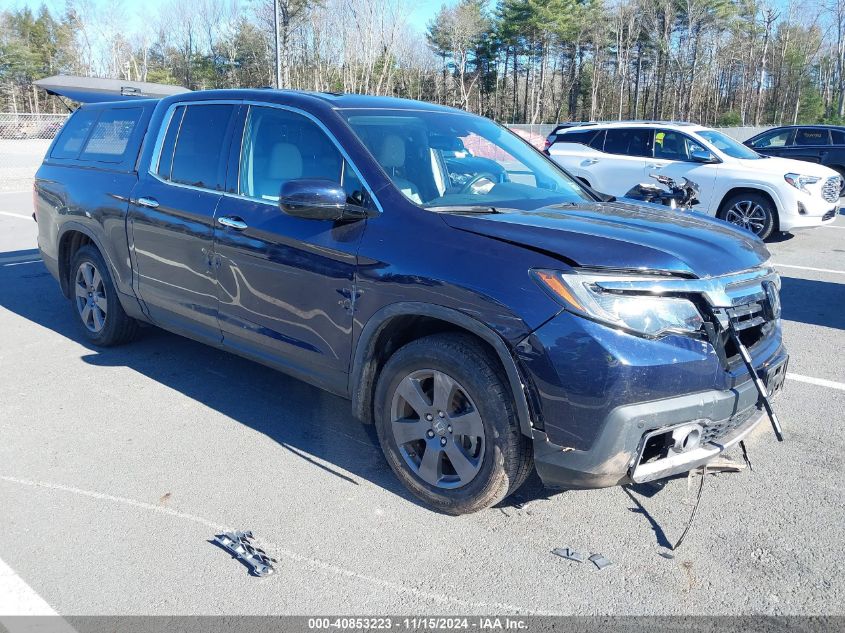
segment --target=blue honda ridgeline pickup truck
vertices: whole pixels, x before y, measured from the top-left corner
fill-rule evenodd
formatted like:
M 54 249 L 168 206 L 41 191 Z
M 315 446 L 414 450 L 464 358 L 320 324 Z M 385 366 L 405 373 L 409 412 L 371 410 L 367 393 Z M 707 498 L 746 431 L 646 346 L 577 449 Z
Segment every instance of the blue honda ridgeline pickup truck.
M 391 98 L 265 90 L 187 91 L 164 98 L 89 103 L 76 110 L 50 148 L 35 180 L 35 208 L 42 258 L 71 302 L 85 336 L 95 345 L 116 345 L 133 339 L 140 323 L 149 323 L 252 359 L 351 400 L 353 416 L 376 427 L 385 458 L 401 482 L 427 506 L 454 515 L 489 507 L 517 489 L 534 468 L 548 486 L 575 489 L 643 482 L 688 471 L 742 440 L 762 418 L 756 389 L 724 324 L 729 311 L 758 371 L 773 392 L 782 385 L 787 353 L 782 343 L 777 293 L 780 284 L 764 244 L 750 233 L 701 215 L 615 201 L 584 187 L 527 143 L 490 120 L 445 107 Z

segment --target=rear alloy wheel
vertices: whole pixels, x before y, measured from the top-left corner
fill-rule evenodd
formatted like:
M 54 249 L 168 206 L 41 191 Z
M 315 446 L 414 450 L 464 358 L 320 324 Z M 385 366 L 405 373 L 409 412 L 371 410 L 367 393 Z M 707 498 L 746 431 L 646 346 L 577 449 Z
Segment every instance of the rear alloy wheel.
M 88 330 L 95 334 L 101 332 L 105 326 L 108 309 L 108 304 L 105 287 L 102 276 L 95 266 L 90 261 L 83 261 L 77 270 L 74 286 L 76 307 L 83 324 Z
M 775 218 L 776 212 L 770 200 L 759 194 L 749 192 L 733 196 L 723 204 L 719 217 L 728 222 L 751 232 L 762 239 L 769 237 L 774 229 L 776 223 Z
M 139 324 L 125 313 L 119 299 L 108 268 L 101 253 L 91 244 L 80 247 L 73 256 L 68 280 L 70 284 L 70 296 L 88 341 L 100 346 L 108 346 L 117 345 L 135 338 Z
M 375 421 L 380 443 L 389 464 L 403 484 L 419 499 L 434 510 L 455 515 L 473 512 L 496 504 L 522 484 L 534 466 L 530 440 L 521 433 L 514 408 L 512 394 L 497 359 L 474 338 L 466 334 L 449 333 L 429 336 L 408 343 L 393 354 L 380 372 L 374 400 Z

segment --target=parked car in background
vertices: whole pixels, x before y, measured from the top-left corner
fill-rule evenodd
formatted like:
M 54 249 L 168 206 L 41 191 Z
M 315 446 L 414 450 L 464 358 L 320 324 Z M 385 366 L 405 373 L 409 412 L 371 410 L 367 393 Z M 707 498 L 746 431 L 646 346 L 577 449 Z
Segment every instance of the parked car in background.
M 534 468 L 550 487 L 591 488 L 659 479 L 696 468 L 743 439 L 761 419 L 757 388 L 726 328 L 735 327 L 753 357 L 753 366 L 774 393 L 782 386 L 788 356 L 781 339 L 777 277 L 763 243 L 746 232 L 703 216 L 601 199 L 512 133 L 487 119 L 437 105 L 391 98 L 268 90 L 217 90 L 82 106 L 73 114 L 50 148 L 36 176 L 34 198 L 40 251 L 89 343 L 102 347 L 127 342 L 147 322 L 266 364 L 352 401 L 351 414 L 375 426 L 387 462 L 407 489 L 428 506 L 455 515 L 490 507 L 518 488 Z M 346 435 L 326 429 L 327 438 L 347 443 Z M 91 391 L 91 405 L 109 394 Z M 231 384 L 232 400 L 241 397 L 237 384 Z
M 666 175 L 677 181 L 685 177 L 699 185 L 699 204 L 694 208 L 744 228 L 764 239 L 776 232 L 816 226 L 834 221 L 839 209 L 840 175 L 826 166 L 788 159 L 765 157 L 719 131 L 694 124 L 665 122 L 615 122 L 576 127 L 562 131 L 549 151 L 550 157 L 570 173 L 595 190 L 621 198 L 636 184 L 647 181 L 652 173 Z
M 842 178 L 840 186 L 840 197 L 845 196 L 845 126 L 821 125 L 811 126 L 784 126 L 771 129 L 745 140 L 745 145 L 766 156 L 775 156 L 822 164 L 837 171 Z
M 557 125 L 547 137 L 542 150 L 546 155 L 549 155 L 548 149 L 558 140 L 558 135 L 569 128 L 593 125 L 596 124 L 593 122 L 565 122 Z

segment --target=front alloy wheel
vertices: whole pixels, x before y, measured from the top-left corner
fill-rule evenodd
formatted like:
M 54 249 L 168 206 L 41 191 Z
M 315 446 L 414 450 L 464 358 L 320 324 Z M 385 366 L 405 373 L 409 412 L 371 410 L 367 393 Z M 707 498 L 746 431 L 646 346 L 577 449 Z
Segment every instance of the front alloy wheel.
M 774 232 L 778 230 L 777 211 L 772 201 L 765 195 L 752 191 L 748 191 L 739 193 L 724 201 L 718 214 L 719 218 L 744 229 L 765 240 Z
M 400 382 L 394 394 L 391 409 L 391 428 L 400 454 L 412 472 L 428 484 L 437 488 L 452 489 L 465 486 L 475 478 L 481 467 L 485 449 L 484 427 L 480 413 L 464 387 L 443 371 L 425 369 L 412 372 Z
M 75 278 L 75 298 L 77 310 L 84 325 L 91 333 L 100 333 L 105 328 L 108 309 L 108 304 L 105 285 L 102 276 L 93 263 L 84 260 L 78 267 Z
M 471 335 L 455 332 L 429 335 L 408 343 L 394 352 L 380 371 L 374 395 L 373 413 L 380 444 L 390 467 L 408 490 L 428 507 L 452 515 L 474 512 L 494 505 L 521 486 L 534 466 L 531 440 L 521 433 L 511 391 L 496 356 Z
M 760 204 L 752 200 L 743 200 L 737 202 L 731 207 L 727 211 L 725 218 L 728 222 L 746 229 L 759 236 L 761 235 L 765 228 L 767 223 L 767 212 Z

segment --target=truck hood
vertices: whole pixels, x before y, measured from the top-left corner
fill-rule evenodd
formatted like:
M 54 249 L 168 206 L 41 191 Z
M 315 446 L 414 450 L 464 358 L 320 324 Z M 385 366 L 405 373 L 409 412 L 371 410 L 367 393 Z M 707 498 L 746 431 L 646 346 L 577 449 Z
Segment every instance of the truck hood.
M 786 173 L 797 173 L 802 175 L 815 176 L 822 178 L 828 178 L 839 174 L 833 170 L 817 163 L 779 157 L 769 157 L 762 159 L 734 159 L 737 164 L 753 172 L 762 172 L 776 176 L 779 183 Z
M 748 232 L 702 214 L 676 211 L 656 205 L 629 204 L 620 202 L 604 203 L 583 202 L 572 206 L 556 206 L 527 211 L 513 210 L 487 214 L 444 214 L 443 219 L 451 227 L 557 256 L 572 266 L 640 270 L 657 270 L 696 276 L 701 278 L 722 275 L 758 266 L 769 258 L 769 253 L 762 241 Z

